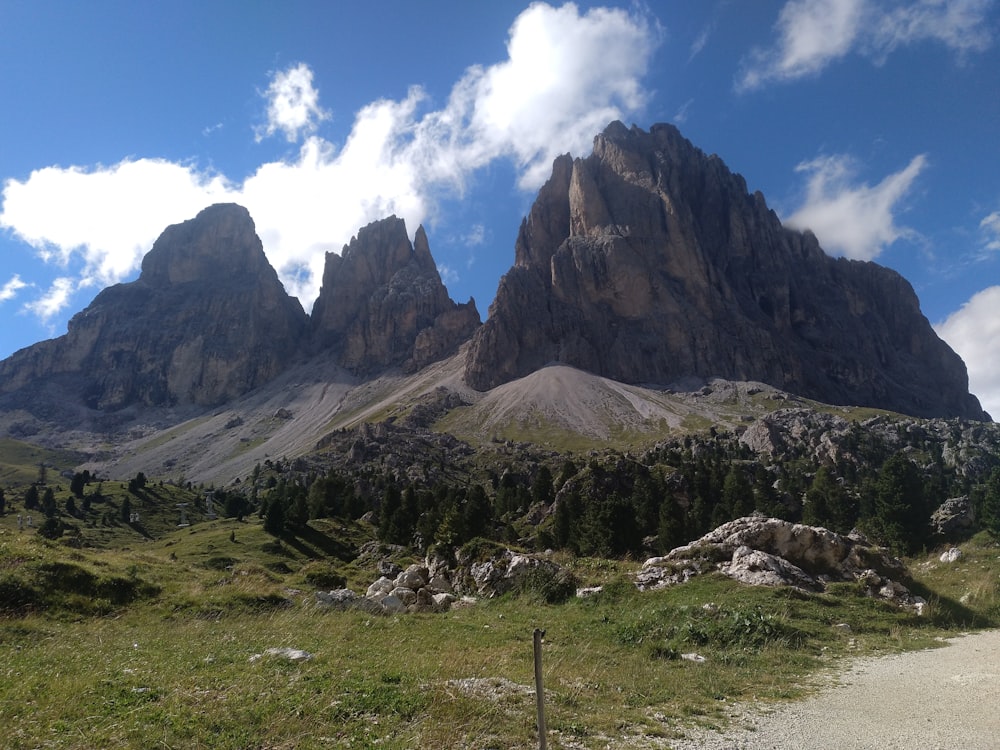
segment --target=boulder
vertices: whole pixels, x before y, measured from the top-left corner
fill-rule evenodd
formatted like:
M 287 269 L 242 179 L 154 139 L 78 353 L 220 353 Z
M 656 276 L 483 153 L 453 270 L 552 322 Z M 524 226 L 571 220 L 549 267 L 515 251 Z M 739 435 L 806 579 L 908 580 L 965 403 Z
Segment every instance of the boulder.
M 750 585 L 790 586 L 810 591 L 822 591 L 829 581 L 858 581 L 869 594 L 922 610 L 921 599 L 912 596 L 901 582 L 909 578 L 905 565 L 884 548 L 873 546 L 860 534 L 840 535 L 823 528 L 791 523 L 780 519 L 751 516 L 726 523 L 688 545 L 676 548 L 666 555 L 648 558 L 634 579 L 639 590 L 652 590 L 683 583 L 700 574 L 717 571 Z
M 930 522 L 933 534 L 940 540 L 957 541 L 968 537 L 975 531 L 976 521 L 974 508 L 968 496 L 960 496 L 945 500 L 931 515 Z

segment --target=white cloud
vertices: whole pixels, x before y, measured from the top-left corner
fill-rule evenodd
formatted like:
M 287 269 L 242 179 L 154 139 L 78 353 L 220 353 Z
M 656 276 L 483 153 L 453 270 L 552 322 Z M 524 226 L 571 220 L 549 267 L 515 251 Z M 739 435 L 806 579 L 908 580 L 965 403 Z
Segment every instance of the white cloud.
M 106 285 L 118 281 L 136 269 L 143 255 L 165 226 L 189 218 L 209 203 L 230 199 L 232 193 L 223 177 L 199 173 L 191 167 L 155 159 L 139 159 L 94 169 L 49 167 L 33 171 L 26 181 L 8 180 L 4 187 L 0 227 L 12 229 L 16 236 L 33 247 L 43 259 L 65 268 L 75 258 L 82 260 L 81 283 Z
M 27 286 L 27 284 L 21 280 L 20 276 L 16 274 L 0 288 L 0 303 L 15 298 L 19 290 Z
M 913 231 L 896 224 L 894 214 L 900 201 L 907 193 L 927 163 L 925 155 L 917 155 L 902 171 L 889 175 L 873 187 L 864 183 L 855 185 L 856 169 L 854 162 L 847 156 L 823 157 L 799 164 L 795 170 L 809 175 L 805 204 L 783 222 L 790 227 L 813 231 L 826 251 L 832 254 L 842 254 L 853 259 L 873 260 L 887 247 L 900 237 L 915 235 Z
M 295 157 L 260 165 L 242 184 L 234 184 L 221 175 L 204 173 L 194 165 L 147 159 L 126 160 L 111 167 L 49 167 L 35 171 L 23 182 L 9 179 L 4 187 L 0 226 L 11 229 L 45 259 L 65 267 L 82 259 L 81 284 L 117 282 L 136 270 L 142 255 L 167 225 L 190 218 L 210 203 L 233 200 L 249 208 L 268 256 L 288 290 L 308 309 L 318 293 L 327 251 L 338 252 L 363 225 L 393 213 L 405 219 L 411 232 L 437 212 L 437 200 L 445 193 L 460 194 L 474 171 L 500 158 L 514 160 L 521 189 L 536 190 L 549 175 L 553 158 L 562 153 L 588 154 L 594 136 L 611 121 L 633 115 L 647 100 L 641 80 L 660 35 L 656 24 L 620 10 L 594 9 L 582 14 L 573 3 L 556 8 L 536 2 L 519 15 L 509 31 L 507 60 L 489 67 L 471 66 L 454 86 L 443 108 L 427 111 L 428 97 L 420 87 L 411 88 L 404 100 L 376 100 L 356 113 L 350 134 L 339 149 L 315 133 L 317 123 L 328 115 L 320 106 L 310 69 L 303 64 L 275 75 L 268 91 L 268 125 L 258 136 L 280 133 L 302 142 Z
M 468 233 L 464 236 L 462 241 L 468 246 L 473 247 L 482 245 L 486 241 L 487 233 L 486 227 L 482 223 L 477 223 L 471 227 Z
M 297 142 L 301 137 L 315 133 L 319 122 L 330 118 L 331 114 L 319 106 L 319 92 L 313 85 L 313 72 L 306 64 L 300 63 L 290 68 L 274 74 L 268 88 L 262 95 L 268 100 L 267 123 L 257 131 L 257 141 L 266 137 L 282 131 L 289 143 Z
M 65 277 L 57 277 L 53 282 L 48 291 L 41 297 L 24 305 L 24 309 L 32 313 L 43 322 L 47 322 L 68 306 L 71 297 L 75 289 L 75 282 L 73 278 Z
M 937 332 L 964 360 L 968 369 L 971 392 L 977 395 L 984 409 L 995 418 L 1000 418 L 1000 313 L 1000 286 L 992 286 L 977 293 L 942 323 L 935 326 Z
M 690 108 L 694 101 L 693 99 L 689 99 L 684 102 L 672 118 L 675 123 L 679 125 L 684 124 L 688 119 Z
M 887 11 L 881 16 L 876 16 L 876 23 L 871 30 L 872 38 L 868 41 L 869 51 L 877 57 L 883 57 L 901 46 L 925 40 L 937 41 L 959 53 L 985 50 L 992 40 L 986 17 L 993 0 L 920 0 Z
M 890 2 L 886 0 L 790 0 L 782 8 L 775 26 L 779 38 L 773 48 L 755 48 L 745 61 L 737 83 L 737 90 L 750 90 L 771 82 L 787 81 L 817 74 L 832 63 L 853 52 L 869 56 L 880 64 L 899 47 L 924 41 L 936 41 L 960 54 L 986 49 L 992 41 L 985 19 L 992 0 L 917 0 L 913 2 Z
M 984 246 L 987 250 L 996 251 L 1000 251 L 1000 211 L 994 211 L 982 219 L 980 223 L 980 228 L 985 237 Z

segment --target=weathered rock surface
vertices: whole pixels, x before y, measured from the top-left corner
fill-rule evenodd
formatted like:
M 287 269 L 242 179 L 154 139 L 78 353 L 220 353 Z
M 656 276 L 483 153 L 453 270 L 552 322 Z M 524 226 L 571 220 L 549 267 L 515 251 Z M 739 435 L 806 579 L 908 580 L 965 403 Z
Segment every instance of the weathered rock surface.
M 911 595 L 901 582 L 909 577 L 905 566 L 885 549 L 872 545 L 863 537 L 854 533 L 844 536 L 820 527 L 814 527 L 773 518 L 750 516 L 728 522 L 688 545 L 676 548 L 666 555 L 648 559 L 637 574 L 636 583 L 641 590 L 652 590 L 683 582 L 703 573 L 718 571 L 734 579 L 751 585 L 790 586 L 812 591 L 822 591 L 827 583 L 833 581 L 858 581 L 869 594 L 921 610 L 925 601 Z
M 953 541 L 965 538 L 971 535 L 976 528 L 974 508 L 968 496 L 960 496 L 945 500 L 931 515 L 930 521 L 932 531 L 936 539 Z
M 729 171 L 719 158 L 698 151 L 671 125 L 654 125 L 649 132 L 614 123 L 595 139 L 593 154 L 585 159 L 559 158 L 518 234 L 514 265 L 503 278 L 486 322 L 477 332 L 467 360 L 466 380 L 483 391 L 558 362 L 628 383 L 670 383 L 687 376 L 761 382 L 828 403 L 876 406 L 918 416 L 986 417 L 975 397 L 969 394 L 965 365 L 936 335 L 921 311 L 911 286 L 895 272 L 872 263 L 829 258 L 812 235 L 785 229 L 759 193 L 749 194 L 743 178 Z
M 180 403 L 214 405 L 228 401 L 276 377 L 297 354 L 308 322 L 300 304 L 287 294 L 265 256 L 249 213 L 239 205 L 221 204 L 204 209 L 196 218 L 166 228 L 144 259 L 138 280 L 104 289 L 87 308 L 72 318 L 66 335 L 24 349 L 0 363 L 0 389 L 8 393 L 24 389 L 37 389 L 49 380 L 61 377 L 77 387 L 92 408 L 112 410 L 134 403 L 153 406 Z
M 322 287 L 311 316 L 314 344 L 317 348 L 333 350 L 342 366 L 357 373 L 368 373 L 391 366 L 402 366 L 405 371 L 414 371 L 452 352 L 472 335 L 481 322 L 475 303 L 456 304 L 449 297 L 432 258 L 424 228 L 419 226 L 411 245 L 403 220 L 394 216 L 370 224 L 359 231 L 339 256 L 328 252 Z

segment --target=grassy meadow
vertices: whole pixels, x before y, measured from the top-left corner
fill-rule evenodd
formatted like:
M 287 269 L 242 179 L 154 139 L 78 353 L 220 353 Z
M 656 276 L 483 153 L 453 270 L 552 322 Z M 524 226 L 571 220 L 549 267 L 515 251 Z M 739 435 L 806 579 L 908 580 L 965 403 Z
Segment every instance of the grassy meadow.
M 984 534 L 966 545 L 964 558 L 948 566 L 934 556 L 911 561 L 916 590 L 932 603 L 923 618 L 864 597 L 856 586 L 842 583 L 826 594 L 743 587 L 721 577 L 709 577 L 667 590 L 640 594 L 629 581 L 635 562 L 563 558 L 583 584 L 604 584 L 602 594 L 551 606 L 529 591 L 436 614 L 389 616 L 328 610 L 316 604 L 315 592 L 345 582 L 357 592 L 377 577 L 371 559 L 350 555 L 373 531 L 360 522 L 312 521 L 307 533 L 276 539 L 264 533 L 259 520 L 219 519 L 145 534 L 120 523 L 94 547 L 66 537 L 52 542 L 27 529 L 19 531 L 10 512 L 0 518 L 0 719 L 6 748 L 536 748 L 531 634 L 536 627 L 546 630 L 543 654 L 549 748 L 666 747 L 692 725 L 721 725 L 734 701 L 781 701 L 801 696 L 844 656 L 932 646 L 956 630 L 996 626 L 1000 550 Z M 300 662 L 265 653 L 276 648 L 303 649 L 311 657 Z M 704 662 L 681 658 L 696 652 Z

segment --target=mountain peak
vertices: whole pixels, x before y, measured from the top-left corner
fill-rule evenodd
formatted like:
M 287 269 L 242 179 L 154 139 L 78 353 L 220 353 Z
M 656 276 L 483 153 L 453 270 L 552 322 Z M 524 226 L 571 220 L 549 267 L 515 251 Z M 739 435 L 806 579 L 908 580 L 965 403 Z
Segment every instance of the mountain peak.
M 706 156 L 670 125 L 655 125 L 647 131 L 615 122 L 595 139 L 593 152 L 585 160 L 559 156 L 517 236 L 514 265 L 501 280 L 488 320 L 475 335 L 466 363 L 466 381 L 476 389 L 487 390 L 551 363 L 560 363 L 625 382 L 669 384 L 687 376 L 761 382 L 827 403 L 875 406 L 918 416 L 986 417 L 974 396 L 970 395 L 964 363 L 931 329 L 909 284 L 895 272 L 875 264 L 831 258 L 822 251 L 813 235 L 785 229 L 759 193 L 749 194 L 744 180 L 715 156 Z
M 253 221 L 247 209 L 237 204 L 230 203 L 212 205 L 202 210 L 194 218 L 166 228 L 142 260 L 140 280 L 150 284 L 175 284 L 206 281 L 215 282 L 238 275 L 256 275 L 269 266 Z
M 409 241 L 404 220 L 391 216 L 363 227 L 339 255 L 328 253 L 321 290 L 312 312 L 313 339 L 315 348 L 334 351 L 341 365 L 354 372 L 365 373 L 394 366 L 415 369 L 456 349 L 479 326 L 479 315 L 473 302 L 458 306 L 449 298 L 430 252 L 427 236 L 422 226 L 416 230 L 414 244 Z

